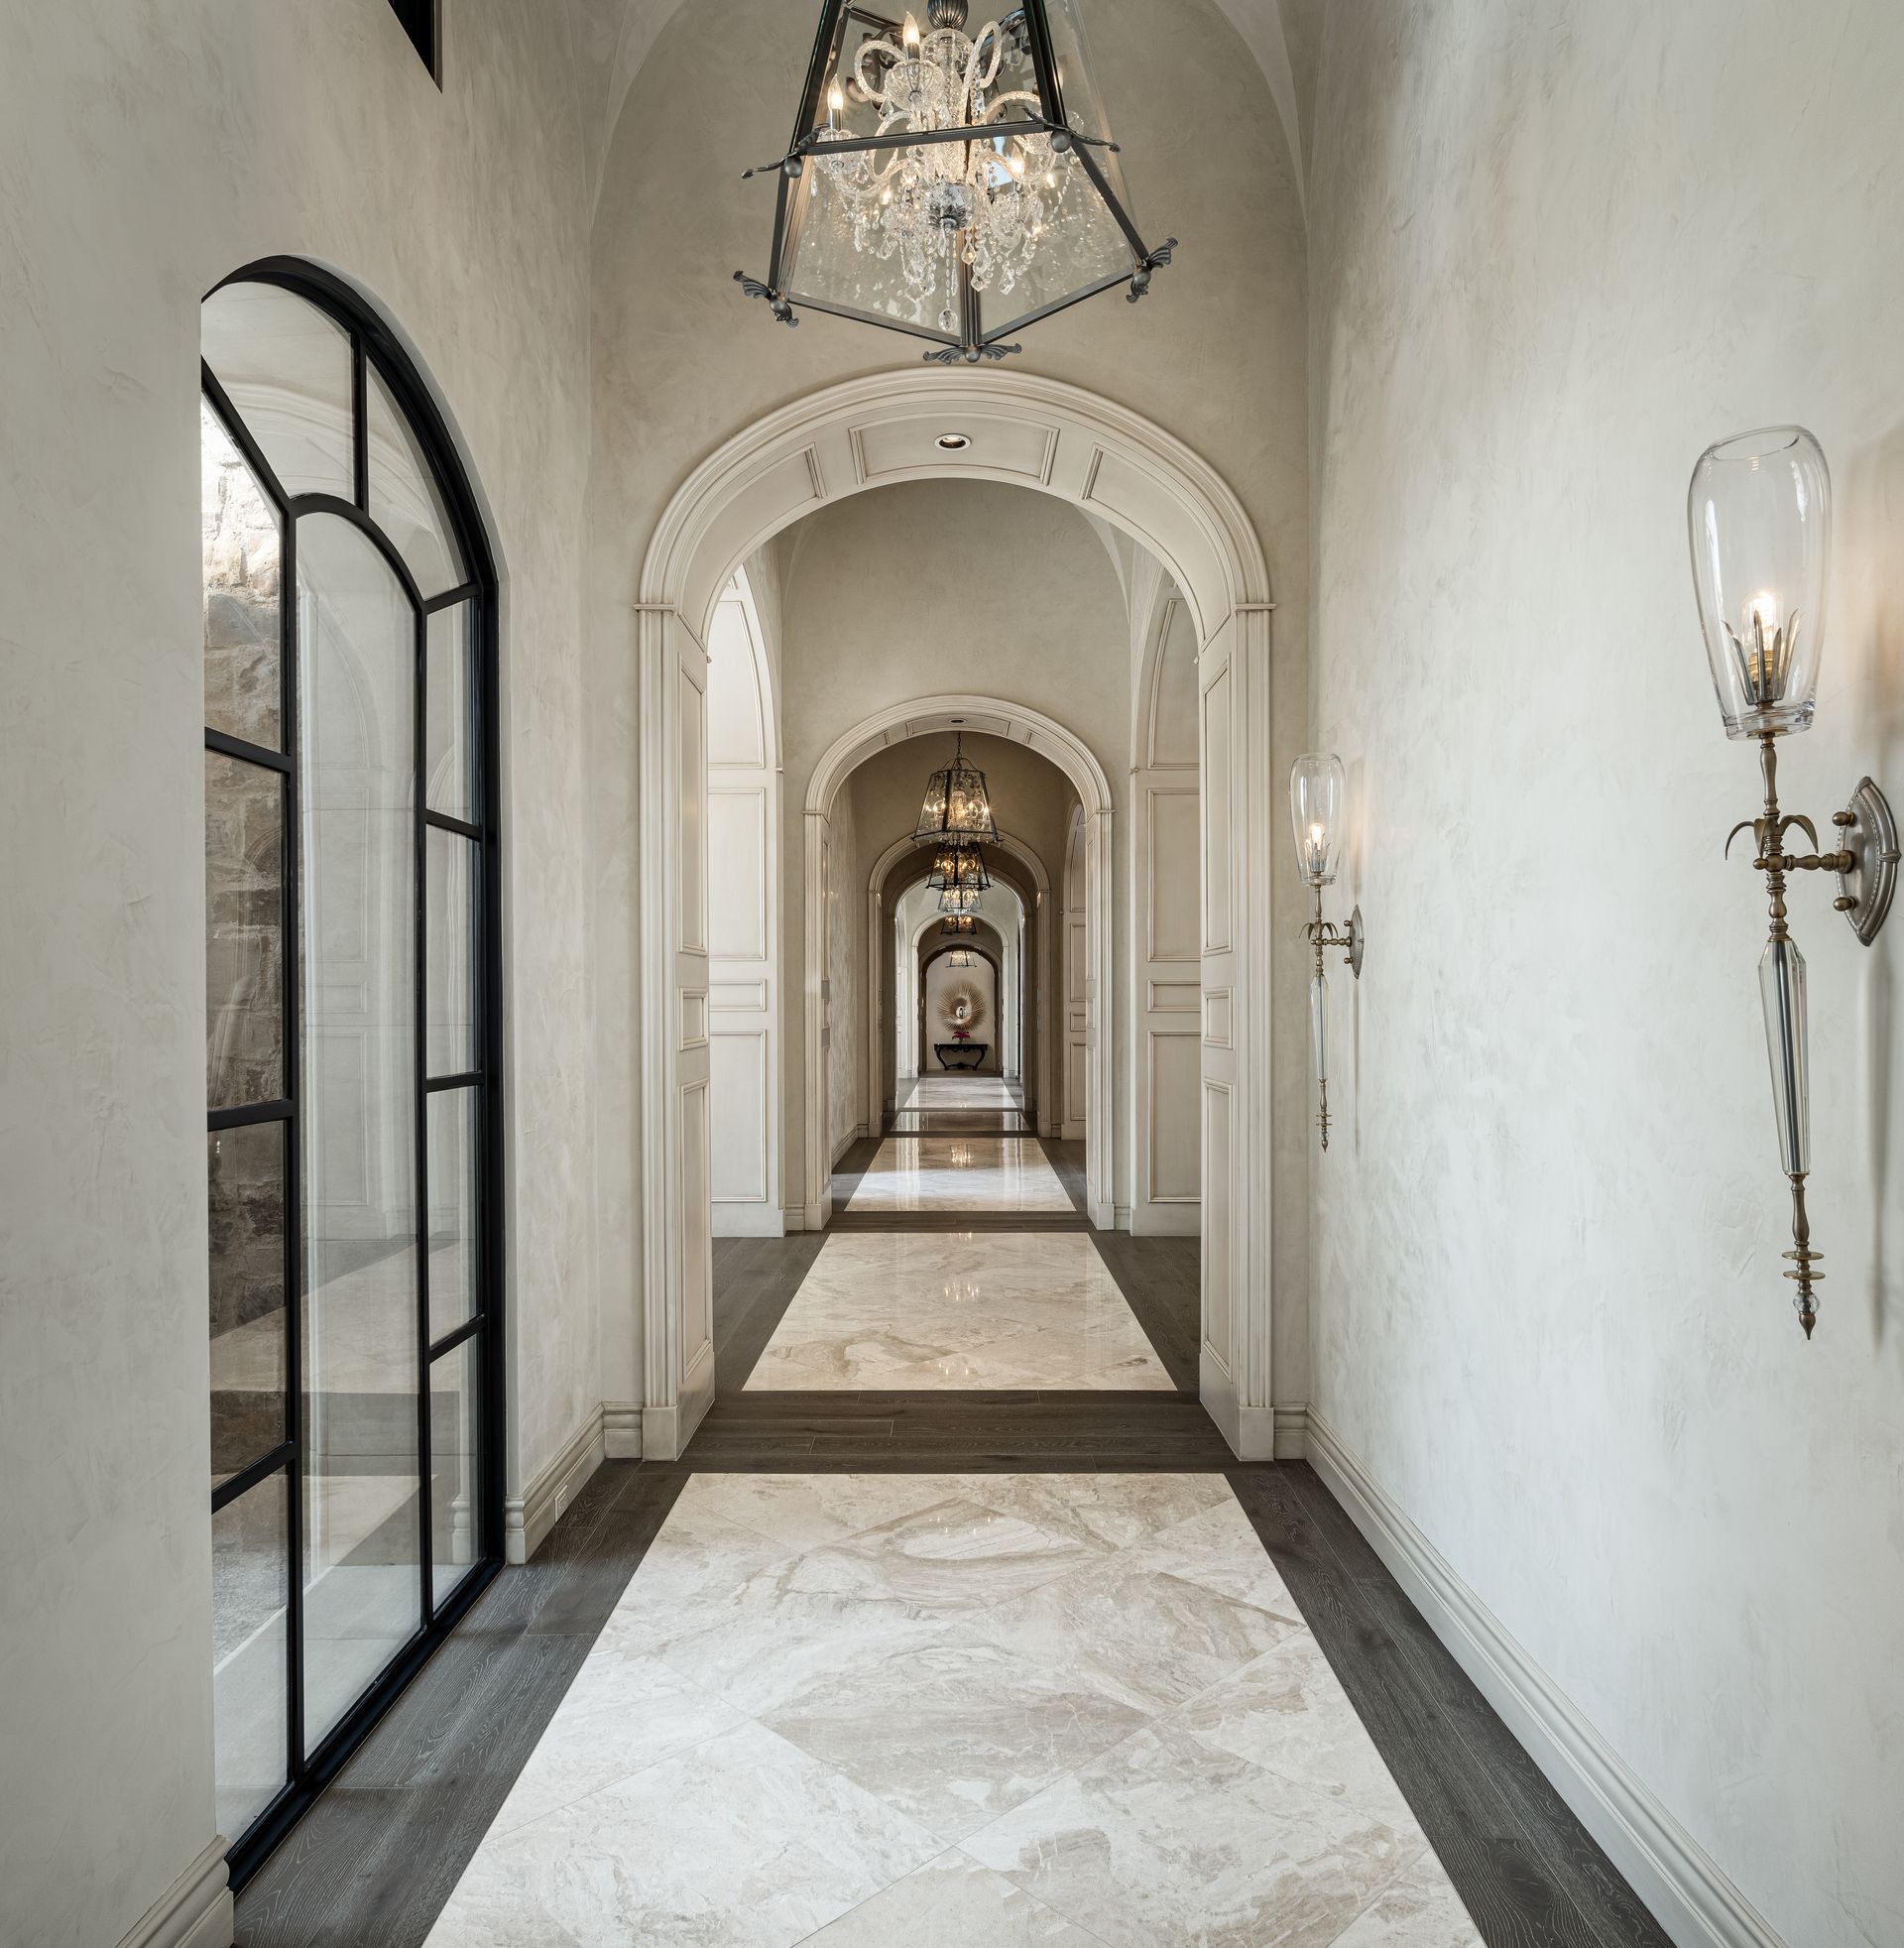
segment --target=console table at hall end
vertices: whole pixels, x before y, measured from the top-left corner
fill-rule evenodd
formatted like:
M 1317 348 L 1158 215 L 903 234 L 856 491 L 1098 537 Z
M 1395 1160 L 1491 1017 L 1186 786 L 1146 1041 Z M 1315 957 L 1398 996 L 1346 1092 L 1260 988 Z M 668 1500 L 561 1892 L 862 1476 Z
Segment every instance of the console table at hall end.
M 975 1070 L 982 1067 L 989 1050 L 989 1043 L 969 1040 L 934 1044 L 934 1051 L 943 1069 Z

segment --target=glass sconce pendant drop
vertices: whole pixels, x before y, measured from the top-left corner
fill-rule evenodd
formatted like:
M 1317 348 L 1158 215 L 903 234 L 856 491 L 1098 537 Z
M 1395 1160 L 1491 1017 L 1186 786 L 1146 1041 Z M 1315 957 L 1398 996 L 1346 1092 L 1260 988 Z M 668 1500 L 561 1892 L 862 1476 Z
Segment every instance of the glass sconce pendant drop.
M 796 306 L 830 312 L 930 341 L 928 361 L 976 363 L 1021 350 L 1009 334 L 1100 292 L 1123 286 L 1130 303 L 1146 294 L 1153 271 L 1170 261 L 1176 239 L 1151 249 L 1137 231 L 1088 56 L 1077 0 L 1029 0 L 968 33 L 968 0 L 926 0 L 924 25 L 909 11 L 899 23 L 845 0 L 825 0 L 787 155 L 746 175 L 775 174 L 776 204 L 766 280 L 734 274 L 748 296 L 766 300 L 776 320 L 797 325 Z
M 942 846 L 948 841 L 966 845 L 999 844 L 999 831 L 991 806 L 985 773 L 963 761 L 962 731 L 957 735 L 953 764 L 931 773 L 913 835 L 915 846 Z
M 1802 427 L 1784 426 L 1743 434 L 1710 447 L 1695 466 L 1687 507 L 1695 590 L 1712 674 L 1726 734 L 1759 743 L 1764 801 L 1758 816 L 1737 822 L 1726 839 L 1726 853 L 1741 831 L 1753 834 L 1753 868 L 1763 874 L 1770 920 L 1759 976 L 1781 1166 L 1791 1187 L 1793 1243 L 1787 1277 L 1798 1285 L 1794 1303 L 1808 1339 L 1816 1326 L 1820 1253 L 1812 1247 L 1806 1197 L 1810 1156 L 1806 965 L 1789 931 L 1786 892 L 1791 874 L 1830 871 L 1839 883 L 1834 905 L 1867 945 L 1889 913 L 1900 856 L 1897 830 L 1888 800 L 1869 777 L 1860 782 L 1844 809 L 1833 815 L 1838 847 L 1824 853 L 1812 818 L 1782 811 L 1778 796 L 1778 738 L 1811 727 L 1822 655 L 1831 542 L 1830 472 L 1817 440 Z M 1803 833 L 1813 850 L 1797 854 L 1786 847 L 1793 830 Z
M 1359 906 L 1353 910 L 1346 928 L 1324 920 L 1322 892 L 1337 876 L 1344 818 L 1345 779 L 1341 759 L 1333 754 L 1307 753 L 1295 760 L 1290 779 L 1292 829 L 1299 871 L 1305 885 L 1315 892 L 1315 917 L 1304 929 L 1314 951 L 1314 970 L 1310 987 L 1313 1052 L 1319 1095 L 1318 1123 L 1323 1151 L 1328 1149 L 1330 1122 L 1328 1099 L 1328 997 L 1325 951 L 1340 950 L 1352 972 L 1359 980 L 1364 959 L 1364 929 Z

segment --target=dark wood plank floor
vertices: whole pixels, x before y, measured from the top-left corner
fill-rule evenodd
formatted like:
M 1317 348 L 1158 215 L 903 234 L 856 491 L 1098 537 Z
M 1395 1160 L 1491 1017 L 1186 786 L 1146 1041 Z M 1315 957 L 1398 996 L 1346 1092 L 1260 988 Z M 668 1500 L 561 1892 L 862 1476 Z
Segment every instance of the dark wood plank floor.
M 303 1822 L 241 1894 L 238 1948 L 418 1948 L 689 1474 L 706 1468 L 774 1472 L 1079 1472 L 1096 1468 L 1159 1468 L 1225 1474 L 1490 1948 L 1671 1948 L 1667 1938 L 1423 1621 L 1318 1477 L 1303 1463 L 1237 1467 L 1192 1394 L 741 1395 L 729 1375 L 750 1370 L 823 1240 L 721 1240 L 716 1253 L 717 1367 L 723 1392 L 681 1463 L 606 1463 L 585 1487 L 530 1566 L 506 1570 Z M 1196 1244 L 1093 1235 L 1179 1385 L 1195 1377 Z

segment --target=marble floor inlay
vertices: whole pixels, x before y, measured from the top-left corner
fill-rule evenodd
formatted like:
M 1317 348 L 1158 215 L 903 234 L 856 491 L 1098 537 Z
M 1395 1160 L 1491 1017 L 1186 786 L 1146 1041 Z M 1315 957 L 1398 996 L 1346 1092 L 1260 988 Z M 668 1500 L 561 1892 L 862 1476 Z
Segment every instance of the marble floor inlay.
M 1480 1948 L 1472 1922 L 1222 1475 L 691 1476 L 428 1937 L 431 1948 Z
M 828 1237 L 751 1374 L 743 1391 L 924 1390 L 981 1389 L 1173 1390 L 1173 1382 L 1089 1237 L 1078 1233 L 842 1232 Z
M 1035 1138 L 959 1133 L 940 1135 L 891 1135 L 882 1143 L 846 1206 L 847 1211 L 1015 1213 L 1075 1213 L 1075 1207 Z

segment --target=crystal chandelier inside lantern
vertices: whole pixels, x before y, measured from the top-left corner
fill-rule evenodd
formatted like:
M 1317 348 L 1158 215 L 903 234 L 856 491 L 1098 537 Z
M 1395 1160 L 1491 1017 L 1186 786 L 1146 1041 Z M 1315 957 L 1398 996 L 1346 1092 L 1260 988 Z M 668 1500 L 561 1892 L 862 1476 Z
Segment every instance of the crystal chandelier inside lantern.
M 793 324 L 796 305 L 828 310 L 935 340 L 944 348 L 924 356 L 946 362 L 1005 356 L 1002 335 L 1098 292 L 1124 284 L 1134 302 L 1175 245 L 1146 248 L 1130 217 L 1120 166 L 1092 77 L 1076 0 L 1029 0 L 968 33 L 966 0 L 929 0 L 924 27 L 909 11 L 898 22 L 846 0 L 826 0 L 790 152 L 782 162 L 771 265 L 766 283 L 735 274 L 750 295 L 768 299 L 776 317 Z

